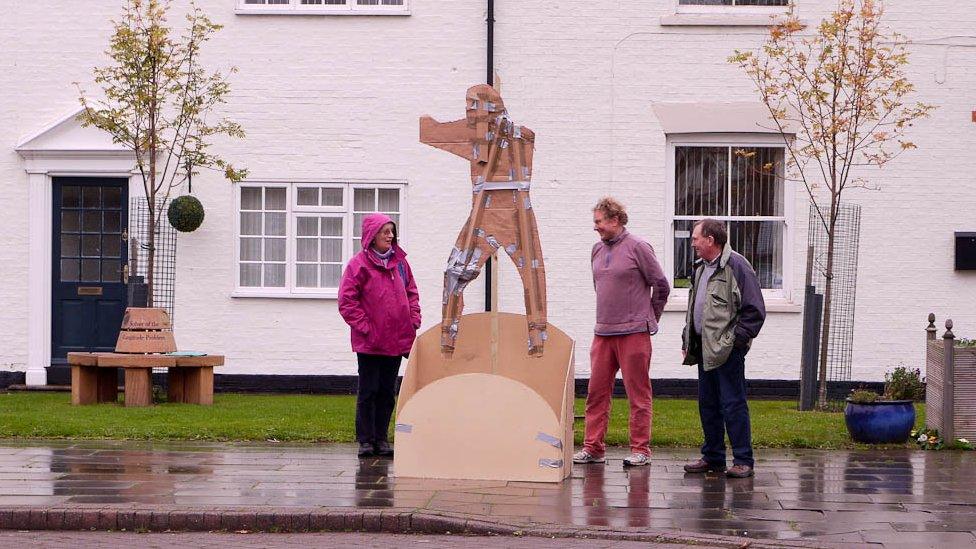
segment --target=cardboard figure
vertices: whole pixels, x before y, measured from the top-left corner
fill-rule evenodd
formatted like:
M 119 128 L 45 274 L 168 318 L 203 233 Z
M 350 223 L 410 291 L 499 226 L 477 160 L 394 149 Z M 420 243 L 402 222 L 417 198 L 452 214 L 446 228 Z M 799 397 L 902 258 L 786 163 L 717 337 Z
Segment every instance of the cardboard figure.
M 504 249 L 518 269 L 524 288 L 526 318 L 528 325 L 528 350 L 530 355 L 542 355 L 547 333 L 545 273 L 541 245 L 529 194 L 535 134 L 529 129 L 515 124 L 510 118 L 499 93 L 489 85 L 476 85 L 467 90 L 466 118 L 459 120 L 441 123 L 428 116 L 420 117 L 420 141 L 464 158 L 470 162 L 473 187 L 473 200 L 470 216 L 459 234 L 445 270 L 443 305 L 440 343 L 442 352 L 448 357 L 453 353 L 463 308 L 463 292 L 466 286 L 478 276 L 487 259 L 500 248 Z

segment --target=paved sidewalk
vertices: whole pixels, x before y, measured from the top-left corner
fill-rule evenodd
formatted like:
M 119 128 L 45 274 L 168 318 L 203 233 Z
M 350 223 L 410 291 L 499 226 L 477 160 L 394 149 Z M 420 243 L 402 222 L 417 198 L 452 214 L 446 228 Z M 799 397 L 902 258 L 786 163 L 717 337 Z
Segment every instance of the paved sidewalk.
M 572 477 L 561 484 L 510 482 L 425 480 L 394 478 L 390 459 L 356 459 L 353 445 L 316 445 L 183 443 L 3 441 L 0 445 L 0 529 L 194 530 L 263 531 L 354 530 L 374 532 L 489 533 L 693 543 L 734 548 L 751 539 L 752 547 L 976 547 L 976 452 L 759 450 L 755 479 L 729 479 L 716 475 L 685 475 L 680 466 L 697 455 L 693 450 L 659 450 L 648 467 L 627 470 L 622 467 L 623 449 L 611 454 L 608 465 L 575 466 Z

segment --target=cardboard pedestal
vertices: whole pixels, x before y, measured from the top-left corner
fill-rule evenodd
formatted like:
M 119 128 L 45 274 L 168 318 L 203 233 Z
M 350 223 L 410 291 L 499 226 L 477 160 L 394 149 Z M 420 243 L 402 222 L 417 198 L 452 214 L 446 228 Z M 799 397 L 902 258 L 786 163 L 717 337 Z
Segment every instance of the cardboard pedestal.
M 528 328 L 524 316 L 510 313 L 481 313 L 461 316 L 460 334 L 452 358 L 445 358 L 440 351 L 441 326 L 432 327 L 416 339 L 400 389 L 396 418 L 394 471 L 398 477 L 558 482 L 569 476 L 572 467 L 574 379 L 573 363 L 574 343 L 565 333 L 549 324 L 545 354 L 540 357 L 527 355 Z

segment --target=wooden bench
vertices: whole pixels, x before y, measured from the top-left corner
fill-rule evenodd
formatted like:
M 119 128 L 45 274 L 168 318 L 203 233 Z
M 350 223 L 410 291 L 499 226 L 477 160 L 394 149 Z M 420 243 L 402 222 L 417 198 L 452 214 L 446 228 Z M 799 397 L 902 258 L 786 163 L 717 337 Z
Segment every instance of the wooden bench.
M 224 357 L 220 355 L 187 356 L 173 353 L 176 348 L 168 315 L 161 309 L 130 309 L 126 311 L 115 352 L 87 353 L 68 353 L 68 361 L 72 371 L 72 404 L 81 405 L 117 401 L 118 368 L 124 369 L 125 406 L 150 406 L 152 402 L 152 368 L 168 368 L 168 401 L 209 405 L 213 403 L 213 367 L 224 365 Z

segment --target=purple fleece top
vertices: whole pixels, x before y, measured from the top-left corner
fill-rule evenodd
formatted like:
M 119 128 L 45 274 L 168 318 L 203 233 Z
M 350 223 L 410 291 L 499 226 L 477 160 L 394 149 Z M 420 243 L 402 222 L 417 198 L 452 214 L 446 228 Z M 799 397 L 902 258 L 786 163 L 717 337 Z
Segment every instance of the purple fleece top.
M 597 299 L 595 334 L 603 336 L 622 335 L 645 332 L 655 334 L 658 329 L 658 324 L 670 291 L 670 286 L 650 244 L 625 230 L 611 241 L 601 241 L 594 244 L 591 255 L 592 270 Z

